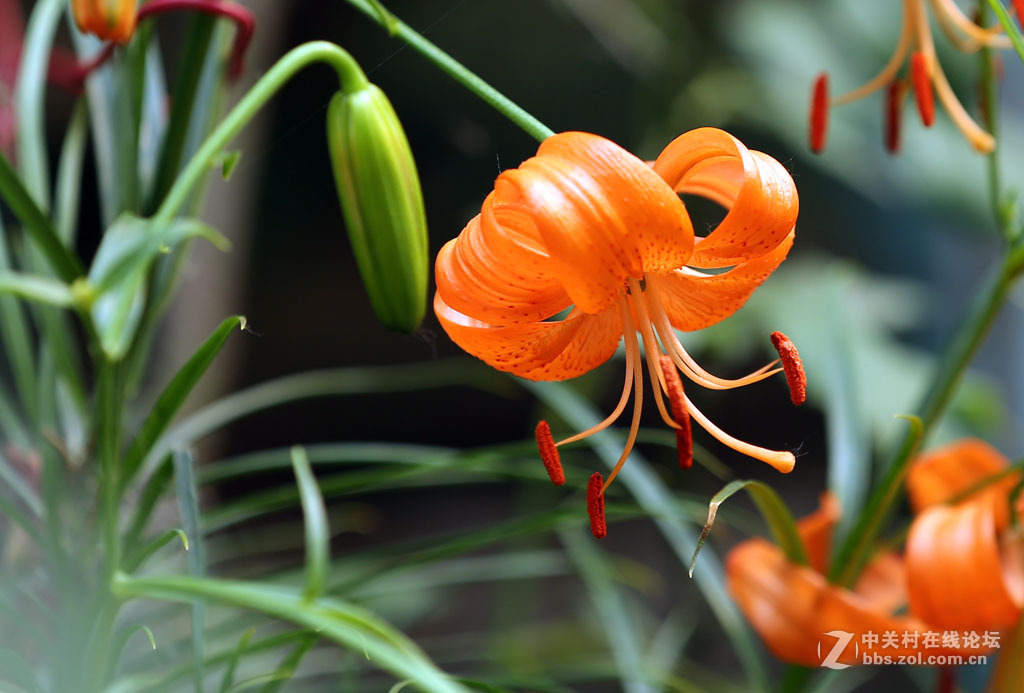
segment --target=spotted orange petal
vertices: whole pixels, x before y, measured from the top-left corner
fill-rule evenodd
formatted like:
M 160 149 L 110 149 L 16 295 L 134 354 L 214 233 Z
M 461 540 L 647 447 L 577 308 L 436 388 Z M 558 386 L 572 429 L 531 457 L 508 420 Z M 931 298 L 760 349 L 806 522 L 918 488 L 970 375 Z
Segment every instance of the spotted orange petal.
M 745 303 L 759 285 L 764 282 L 786 257 L 793 243 L 794 234 L 790 233 L 776 246 L 765 254 L 749 260 L 726 272 L 714 275 L 700 274 L 692 270 L 680 270 L 651 276 L 647 279 L 655 284 L 660 299 L 673 326 L 681 330 L 699 330 L 714 324 L 731 315 Z
M 434 310 L 443 328 L 452 340 L 466 351 L 497 369 L 533 380 L 563 380 L 579 376 L 606 361 L 613 355 L 622 336 L 622 327 L 618 310 L 614 308 L 593 315 L 576 312 L 564 320 L 517 325 L 498 326 L 468 317 L 448 306 L 439 291 L 434 298 Z
M 567 132 L 551 136 L 541 144 L 536 155 L 514 169 L 503 172 L 495 183 L 495 203 L 519 207 L 530 214 L 552 265 L 573 304 L 585 313 L 597 313 L 612 305 L 628 277 L 641 277 L 645 272 L 664 271 L 684 265 L 692 254 L 693 228 L 681 200 L 647 164 L 607 139 L 589 133 Z
M 955 506 L 933 506 L 917 517 L 911 527 L 906 546 L 906 561 L 910 610 L 912 614 L 939 628 L 990 630 L 1013 625 L 1020 619 L 1024 598 L 1024 569 L 1019 542 L 1001 547 L 997 527 L 997 503 L 976 501 Z
M 699 195 L 714 201 L 729 210 L 722 222 L 705 238 L 697 242 L 689 264 L 698 267 L 727 267 L 769 253 L 782 243 L 794 228 L 799 206 L 795 184 L 786 169 L 774 159 L 760 152 L 748 150 L 741 142 L 724 131 L 713 128 L 700 128 L 681 135 L 669 144 L 653 164 L 654 169 L 675 191 Z

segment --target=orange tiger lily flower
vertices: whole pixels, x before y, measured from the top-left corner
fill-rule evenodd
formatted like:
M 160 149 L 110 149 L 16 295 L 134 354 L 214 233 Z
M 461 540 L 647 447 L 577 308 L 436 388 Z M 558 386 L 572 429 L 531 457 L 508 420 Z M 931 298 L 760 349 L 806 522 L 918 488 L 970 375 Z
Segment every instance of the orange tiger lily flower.
M 71 7 L 76 24 L 83 33 L 91 33 L 104 40 L 125 44 L 131 37 L 136 23 L 136 0 L 71 0 Z
M 991 152 L 995 146 L 995 139 L 972 119 L 954 93 L 937 58 L 927 11 L 924 0 L 903 0 L 902 30 L 894 53 L 884 68 L 866 84 L 833 99 L 829 100 L 827 74 L 818 76 L 813 89 L 810 124 L 811 149 L 817 153 L 824 149 L 827 132 L 827 115 L 829 107 L 853 102 L 887 87 L 886 122 L 887 147 L 894 152 L 899 148 L 899 125 L 903 98 L 908 90 L 893 86 L 904 82 L 897 76 L 905 63 L 909 62 L 907 83 L 912 87 L 923 124 L 929 128 L 934 122 L 934 98 L 935 94 L 951 119 L 974 149 L 982 153 Z M 980 27 L 965 15 L 953 0 L 928 0 L 940 27 L 954 47 L 963 52 L 974 52 L 983 47 L 1008 48 L 1011 44 L 999 25 L 989 28 Z
M 833 530 L 839 519 L 839 505 L 831 495 L 825 494 L 820 510 L 798 521 L 798 530 L 807 550 L 810 566 L 791 564 L 775 544 L 760 538 L 745 541 L 731 551 L 726 558 L 727 588 L 744 615 L 769 649 L 782 661 L 814 667 L 820 666 L 836 641 L 826 635 L 833 631 L 844 631 L 855 635 L 834 661 L 847 665 L 860 664 L 865 651 L 893 657 L 920 655 L 925 634 L 936 630 L 936 625 L 917 616 L 893 615 L 907 600 L 907 580 L 903 562 L 892 552 L 879 553 L 867 566 L 852 590 L 827 583 L 823 573 Z M 927 648 L 927 655 L 978 654 L 988 650 L 940 645 Z M 872 633 L 878 638 L 889 632 L 897 633 L 900 639 L 892 646 L 880 647 L 878 641 L 868 650 L 861 637 Z
M 607 480 L 591 481 L 589 497 L 594 535 L 603 535 L 603 493 L 618 473 L 634 445 L 639 424 L 643 392 L 642 367 L 646 360 L 658 409 L 665 423 L 678 431 L 680 464 L 689 464 L 689 416 L 727 446 L 788 473 L 796 463 L 792 452 L 769 450 L 736 439 L 715 426 L 684 394 L 678 371 L 704 387 L 719 390 L 748 385 L 785 370 L 794 402 L 804 401 L 804 378 L 796 348 L 779 332 L 772 337 L 781 358 L 745 377 L 729 381 L 706 372 L 686 351 L 674 330 L 697 330 L 718 322 L 736 311 L 785 258 L 793 242 L 798 200 L 794 182 L 783 166 L 763 153 L 751 151 L 725 131 L 704 127 L 679 136 L 649 165 L 602 136 L 578 132 L 559 133 L 542 142 L 535 157 L 500 175 L 477 216 L 437 254 L 434 309 L 443 328 L 456 344 L 495 368 L 530 380 L 563 380 L 582 375 L 608 360 L 625 339 L 626 371 L 622 395 L 612 415 L 591 429 L 555 443 L 546 424 L 536 428 L 540 453 L 555 484 L 564 481 L 556 447 L 602 431 L 619 418 L 635 390 L 634 412 L 626 447 Z M 697 194 L 729 210 L 722 222 L 704 238 L 697 237 L 679 193 Z M 551 318 L 568 309 L 564 319 Z
M 911 613 L 941 627 L 1004 628 L 1019 622 L 1024 604 L 1024 543 L 1016 533 L 1007 531 L 1011 515 L 1009 494 L 1021 479 L 1020 473 L 1011 474 L 955 505 L 944 505 L 948 500 L 982 480 L 1007 468 L 1008 460 L 982 441 L 968 439 L 945 447 L 918 458 L 909 472 L 907 485 L 912 504 L 920 512 L 911 527 L 906 546 L 906 560 Z M 1021 513 L 1024 507 L 1018 502 L 1016 512 Z

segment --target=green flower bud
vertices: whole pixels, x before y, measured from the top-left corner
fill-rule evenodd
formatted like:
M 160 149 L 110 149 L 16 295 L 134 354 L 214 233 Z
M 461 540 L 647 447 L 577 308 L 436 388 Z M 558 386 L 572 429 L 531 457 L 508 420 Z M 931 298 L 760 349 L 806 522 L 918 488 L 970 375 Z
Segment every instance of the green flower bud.
M 383 92 L 368 82 L 364 87 L 348 93 L 340 92 L 331 100 L 327 116 L 328 143 L 341 206 L 358 267 L 378 320 L 387 328 L 412 332 L 423 319 L 426 307 L 428 271 L 428 241 L 424 208 L 418 176 L 408 142 L 394 109 Z

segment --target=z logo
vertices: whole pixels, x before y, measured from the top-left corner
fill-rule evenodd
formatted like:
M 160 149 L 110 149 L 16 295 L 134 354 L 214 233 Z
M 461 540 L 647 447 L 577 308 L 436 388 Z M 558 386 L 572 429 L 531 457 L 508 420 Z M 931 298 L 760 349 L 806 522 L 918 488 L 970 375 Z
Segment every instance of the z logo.
M 820 666 L 836 670 L 847 669 L 850 665 L 841 663 L 838 660 L 847 646 L 854 637 L 853 633 L 840 630 L 835 630 L 822 634 L 836 638 L 837 641 L 822 662 Z M 821 658 L 821 643 L 819 640 L 818 647 L 818 657 Z M 855 656 L 859 655 L 859 649 L 855 642 Z

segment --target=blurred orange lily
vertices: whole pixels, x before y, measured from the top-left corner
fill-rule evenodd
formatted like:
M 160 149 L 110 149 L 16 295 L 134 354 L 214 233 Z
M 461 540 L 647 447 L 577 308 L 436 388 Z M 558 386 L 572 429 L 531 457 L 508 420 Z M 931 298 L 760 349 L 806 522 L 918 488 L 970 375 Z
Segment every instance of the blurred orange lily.
M 622 415 L 632 390 L 636 392 L 632 424 L 625 449 L 606 482 L 592 479 L 589 503 L 594 534 L 603 536 L 603 493 L 618 473 L 635 443 L 643 401 L 642 361 L 646 359 L 659 412 L 667 425 L 677 430 L 681 465 L 689 465 L 689 416 L 723 444 L 788 473 L 796 463 L 792 452 L 769 450 L 736 439 L 715 426 L 684 394 L 678 371 L 704 387 L 719 390 L 748 385 L 785 370 L 794 403 L 803 402 L 805 385 L 799 357 L 791 342 L 779 332 L 772 336 L 781 358 L 742 378 L 729 381 L 706 372 L 686 351 L 674 330 L 697 330 L 716 323 L 735 312 L 785 258 L 793 242 L 799 200 L 792 178 L 777 160 L 748 148 L 724 131 L 705 127 L 679 136 L 649 165 L 602 136 L 578 132 L 559 133 L 542 142 L 535 157 L 500 175 L 477 216 L 437 254 L 434 309 L 443 328 L 456 344 L 495 368 L 532 380 L 562 380 L 579 376 L 608 360 L 625 338 L 626 372 L 621 399 L 609 417 L 589 430 L 555 443 L 545 422 L 537 427 L 538 445 L 553 482 L 564 482 L 556 447 L 604 430 Z M 697 237 L 679 193 L 696 194 L 711 200 L 729 210 L 722 222 L 704 238 Z M 661 393 L 668 394 L 671 415 Z
M 827 133 L 827 114 L 829 107 L 854 102 L 887 86 L 887 142 L 891 152 L 899 149 L 899 126 L 902 102 L 907 90 L 904 82 L 896 77 L 910 53 L 908 83 L 913 89 L 923 125 L 930 127 L 934 121 L 934 92 L 956 126 L 975 150 L 982 153 L 991 152 L 995 146 L 995 139 L 972 119 L 954 93 L 938 61 L 924 0 L 904 0 L 902 30 L 894 53 L 882 71 L 861 87 L 829 100 L 827 74 L 820 75 L 814 85 L 811 113 L 811 149 L 816 152 L 823 150 Z M 928 0 L 940 27 L 952 44 L 960 51 L 970 53 L 984 47 L 1006 48 L 1011 46 L 1000 25 L 989 28 L 980 27 L 965 15 L 953 0 Z
M 1002 455 L 980 441 L 967 440 L 918 457 L 906 482 L 913 507 L 921 512 L 911 527 L 904 561 L 891 552 L 880 553 L 870 562 L 852 591 L 828 583 L 823 575 L 833 529 L 839 518 L 838 504 L 830 494 L 823 497 L 820 510 L 797 523 L 811 563 L 810 568 L 789 563 L 778 546 L 759 538 L 743 542 L 729 553 L 726 564 L 728 590 L 773 654 L 785 661 L 810 666 L 820 666 L 826 651 L 818 648 L 821 641 L 831 648 L 834 641 L 822 637 L 834 630 L 856 634 L 858 642 L 849 642 L 834 661 L 843 664 L 860 664 L 856 646 L 864 634 L 899 633 L 899 641 L 875 652 L 895 657 L 922 653 L 925 634 L 953 630 L 958 633 L 957 641 L 939 641 L 925 650 L 928 655 L 981 654 L 999 645 L 992 640 L 994 632 L 1018 622 L 1024 600 L 1024 556 L 1019 542 L 1005 542 L 1001 552 L 997 533 L 1009 523 L 1008 493 L 1019 479 L 1019 473 L 991 485 L 957 505 L 943 505 L 953 497 L 1008 466 Z M 983 642 L 966 645 L 959 641 L 959 632 L 982 632 Z M 894 611 L 909 601 L 909 616 L 893 616 Z
M 101 39 L 118 43 L 125 43 L 131 38 L 136 22 L 136 0 L 71 0 L 71 7 L 76 24 L 81 32 L 94 34 Z

